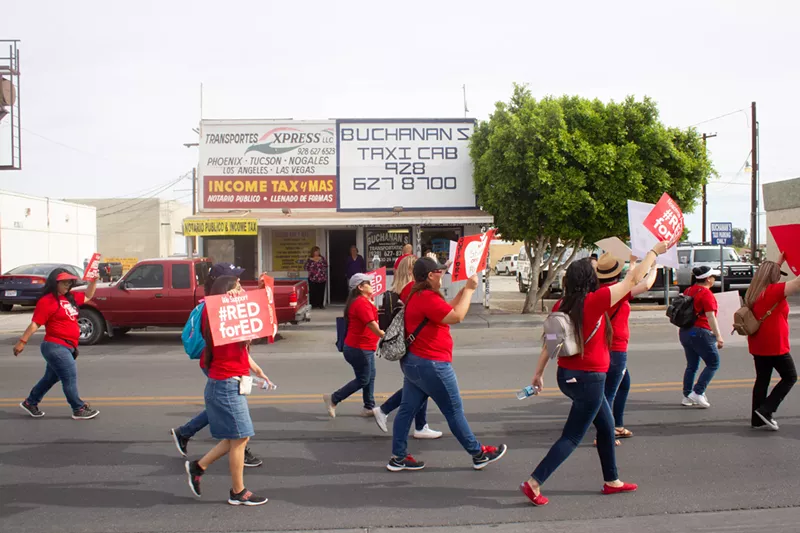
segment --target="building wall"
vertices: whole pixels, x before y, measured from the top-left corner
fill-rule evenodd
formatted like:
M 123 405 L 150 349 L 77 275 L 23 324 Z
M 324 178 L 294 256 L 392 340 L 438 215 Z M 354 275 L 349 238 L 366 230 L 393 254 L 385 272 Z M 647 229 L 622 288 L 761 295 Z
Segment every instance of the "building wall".
M 45 198 L 28 196 L 14 193 L 0 192 L 0 271 L 4 272 L 21 265 L 33 263 L 56 262 L 82 266 L 84 259 L 90 258 L 97 248 L 96 212 L 94 207 Z

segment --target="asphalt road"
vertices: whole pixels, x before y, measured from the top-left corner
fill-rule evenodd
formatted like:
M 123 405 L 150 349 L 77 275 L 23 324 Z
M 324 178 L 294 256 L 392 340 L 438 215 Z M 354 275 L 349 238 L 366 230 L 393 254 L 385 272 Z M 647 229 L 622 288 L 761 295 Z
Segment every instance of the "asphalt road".
M 754 372 L 743 342 L 725 347 L 721 369 L 708 392 L 712 409 L 683 408 L 679 404 L 684 359 L 674 328 L 668 325 L 634 327 L 629 359 L 634 386 L 629 401 L 626 425 L 636 433 L 617 450 L 621 478 L 641 484 L 636 494 L 606 497 L 599 494 L 602 478 L 590 431 L 584 443 L 544 486 L 551 505 L 532 508 L 516 489 L 559 435 L 569 404 L 554 387 L 554 368 L 549 368 L 542 396 L 518 402 L 513 393 L 530 382 L 539 332 L 523 328 L 455 331 L 456 365 L 468 419 L 482 443 L 510 445 L 506 458 L 477 473 L 433 406 L 429 415 L 431 425 L 446 432 L 439 441 L 410 441 L 410 452 L 429 464 L 423 472 L 390 473 L 384 469 L 391 452 L 391 436 L 381 433 L 371 419 L 358 418 L 359 397 L 340 406 L 336 420 L 327 418 L 320 397 L 351 379 L 351 369 L 333 347 L 333 332 L 292 331 L 274 345 L 254 347 L 254 355 L 279 387 L 276 392 L 257 392 L 249 400 L 257 434 L 250 447 L 266 461 L 262 467 L 245 471 L 247 487 L 271 498 L 266 506 L 249 509 L 225 505 L 229 483 L 226 462 L 216 463 L 204 478 L 204 499 L 195 500 L 187 487 L 182 462 L 169 437 L 168 428 L 182 424 L 202 407 L 203 377 L 195 363 L 185 358 L 176 333 L 141 333 L 82 350 L 79 362 L 81 395 L 102 411 L 95 421 L 74 422 L 59 387 L 54 388 L 41 405 L 47 416 L 31 420 L 17 405 L 41 375 L 44 367 L 36 339 L 19 359 L 10 355 L 14 336 L 0 335 L 0 428 L 0 532 L 144 532 L 316 530 L 444 526 L 446 531 L 486 531 L 486 524 L 501 524 L 495 531 L 663 531 L 798 530 L 800 496 L 800 411 L 795 390 L 776 416 L 782 427 L 777 434 L 749 428 L 750 391 Z M 376 390 L 383 397 L 401 386 L 398 365 L 379 360 Z M 214 444 L 206 430 L 190 443 L 191 457 L 197 458 Z M 792 319 L 793 336 L 798 337 L 800 321 Z

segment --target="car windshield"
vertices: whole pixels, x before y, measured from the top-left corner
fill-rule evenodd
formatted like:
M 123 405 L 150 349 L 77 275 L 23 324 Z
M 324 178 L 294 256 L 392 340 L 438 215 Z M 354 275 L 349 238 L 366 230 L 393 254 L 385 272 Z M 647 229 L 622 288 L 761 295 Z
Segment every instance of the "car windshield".
M 49 264 L 43 265 L 24 265 L 11 270 L 5 275 L 34 275 L 47 277 L 56 266 Z
M 712 263 L 720 261 L 720 249 L 700 249 L 695 250 L 694 263 Z M 733 262 L 742 262 L 735 250 L 731 248 L 723 248 L 722 257 L 724 258 L 724 262 L 728 263 Z

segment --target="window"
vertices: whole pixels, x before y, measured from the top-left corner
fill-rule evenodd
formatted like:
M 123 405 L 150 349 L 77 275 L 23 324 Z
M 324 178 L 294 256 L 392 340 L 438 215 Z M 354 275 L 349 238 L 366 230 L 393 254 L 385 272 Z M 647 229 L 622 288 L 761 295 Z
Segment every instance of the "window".
M 685 251 L 678 251 L 679 263 L 680 264 L 684 264 L 688 265 L 691 253 L 692 252 L 687 250 Z
M 172 264 L 172 289 L 187 289 L 191 288 L 190 269 L 190 264 Z
M 511 255 L 511 259 L 512 261 L 516 261 L 518 260 L 518 256 L 516 255 L 512 256 Z
M 145 264 L 137 267 L 132 271 L 125 280 L 127 288 L 134 289 L 159 289 L 163 288 L 163 266 L 156 264 Z
M 402 249 L 404 245 L 411 243 L 411 230 L 408 228 L 390 229 L 365 229 L 366 245 L 366 250 L 364 256 L 367 266 L 367 270 L 372 270 L 375 268 L 373 262 L 376 256 L 380 262 L 380 267 L 385 267 L 388 269 L 393 269 L 396 259 L 402 255 Z
M 436 254 L 438 261 L 443 264 L 449 259 L 450 241 L 456 241 L 463 236 L 463 227 L 421 227 L 421 245 L 422 257 L 431 252 Z
M 213 263 L 207 262 L 203 262 L 201 263 L 196 263 L 195 266 L 196 282 L 197 286 L 204 286 Z
M 715 263 L 720 261 L 720 249 L 701 249 L 695 250 L 694 263 Z M 725 263 L 736 262 L 742 262 L 733 248 L 723 248 L 722 255 Z

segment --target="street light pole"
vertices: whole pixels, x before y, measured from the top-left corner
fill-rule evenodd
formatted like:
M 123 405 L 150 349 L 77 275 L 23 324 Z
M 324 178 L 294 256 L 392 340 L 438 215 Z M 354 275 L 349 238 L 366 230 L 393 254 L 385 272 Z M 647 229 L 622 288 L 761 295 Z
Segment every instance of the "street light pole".
M 750 240 L 751 256 L 754 263 L 758 264 L 757 256 L 758 250 L 758 174 L 759 170 L 758 137 L 759 136 L 756 109 L 756 102 L 752 102 L 751 106 L 752 122 L 752 145 L 751 186 L 751 231 Z
M 707 184 L 704 183 L 702 189 L 702 241 L 703 243 L 707 242 L 707 226 L 708 228 L 707 219 Z M 705 154 L 706 150 L 707 139 L 712 138 L 717 136 L 717 134 L 709 134 L 703 133 L 702 137 L 704 149 Z

